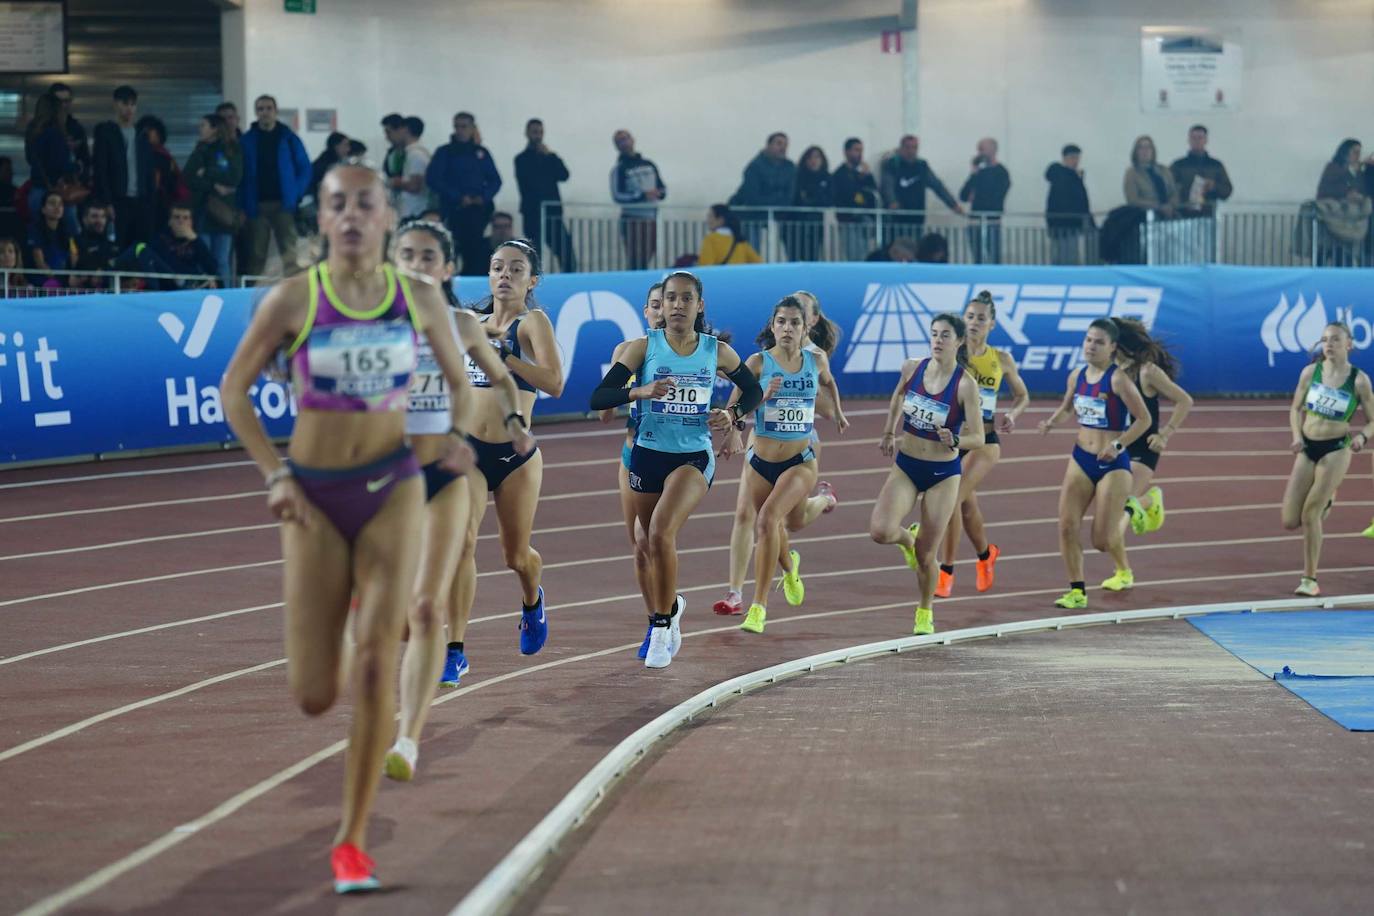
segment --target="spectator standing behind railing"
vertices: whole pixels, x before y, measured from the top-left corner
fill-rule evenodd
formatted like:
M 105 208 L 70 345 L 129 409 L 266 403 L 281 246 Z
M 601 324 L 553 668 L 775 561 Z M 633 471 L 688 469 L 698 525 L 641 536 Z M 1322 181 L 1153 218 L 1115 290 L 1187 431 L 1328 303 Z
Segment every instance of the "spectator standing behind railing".
M 172 205 L 190 200 L 190 193 L 177 163 L 165 146 L 167 131 L 163 120 L 152 115 L 146 115 L 137 122 L 136 129 L 147 138 L 151 155 L 155 216 L 159 223 L 165 223 Z
M 875 236 L 875 219 L 867 215 L 843 212 L 850 209 L 878 209 L 880 202 L 876 180 L 864 158 L 864 144 L 858 137 L 849 137 L 844 144 L 844 162 L 836 168 L 832 176 L 833 202 L 838 209 L 837 216 L 845 261 L 862 261 L 873 244 Z
M 61 194 L 55 191 L 48 191 L 43 199 L 41 208 L 34 221 L 29 234 L 29 256 L 31 266 L 37 270 L 51 272 L 37 279 L 38 286 L 59 287 L 66 285 L 56 272 L 71 269 L 76 257 L 76 249 L 73 235 L 66 226 L 64 215 L 65 206 Z
M 789 141 L 786 133 L 774 132 L 768 136 L 764 148 L 752 159 L 743 172 L 741 185 L 727 202 L 749 240 L 758 247 L 768 220 L 768 208 L 791 207 L 794 202 L 797 169 L 795 164 L 786 157 Z
M 1233 187 L 1223 163 L 1209 155 L 1206 149 L 1208 138 L 1208 128 L 1198 123 L 1188 130 L 1188 153 L 1173 162 L 1170 167 L 1179 195 L 1181 216 L 1214 216 L 1216 202 L 1229 199 L 1233 192 Z
M 311 173 L 311 162 L 301 140 L 289 127 L 278 120 L 276 99 L 262 94 L 254 103 L 256 121 L 244 136 L 241 144 L 244 162 L 243 179 L 239 187 L 240 204 L 247 218 L 248 260 L 242 273 L 261 276 L 267 264 L 269 243 L 274 235 L 281 258 L 283 274 L 290 275 L 298 269 L 295 212 L 309 184 Z
M 445 223 L 453 234 L 462 258 L 460 274 L 470 276 L 486 275 L 490 268 L 483 237 L 494 209 L 494 199 L 503 183 L 490 152 L 481 144 L 474 116 L 466 111 L 454 115 L 452 140 L 435 152 L 426 172 L 426 183 L 439 197 Z
M 186 162 L 185 175 L 191 190 L 191 202 L 196 230 L 202 236 L 215 259 L 221 286 L 229 287 L 232 274 L 232 253 L 234 237 L 244 222 L 243 212 L 237 205 L 237 189 L 243 177 L 243 155 L 239 141 L 224 118 L 216 114 L 203 116 L 199 124 L 199 141 Z
M 73 160 L 76 180 L 81 184 L 89 187 L 91 180 L 91 152 L 84 126 L 73 116 L 74 94 L 70 86 L 61 82 L 52 84 L 48 92 L 59 104 L 59 119 Z
M 728 205 L 719 203 L 711 206 L 707 211 L 706 220 L 708 231 L 701 244 L 697 264 L 701 266 L 762 263 L 764 259 L 741 233 L 739 221 Z
M 1066 144 L 1061 151 L 1061 160 L 1048 166 L 1044 176 L 1049 185 L 1046 207 L 1046 220 L 1051 246 L 1051 262 L 1057 265 L 1078 265 L 1083 263 L 1082 242 L 1088 230 L 1095 228 L 1081 166 L 1081 149 L 1076 144 Z
M 1371 173 L 1374 169 L 1374 156 L 1362 162 L 1362 147 L 1359 139 L 1347 138 L 1340 143 L 1331 161 L 1325 165 L 1318 185 L 1316 208 L 1321 227 L 1320 263 L 1327 266 L 1353 266 L 1356 254 L 1369 236 L 1371 212 L 1370 191 L 1374 189 Z
M 1155 144 L 1147 134 L 1137 138 L 1132 148 L 1131 164 L 1125 172 L 1123 180 L 1123 191 L 1127 205 L 1154 212 L 1158 217 L 1170 218 L 1175 215 L 1178 199 L 1177 188 L 1171 172 L 1158 164 Z
M 237 140 L 242 141 L 243 132 L 240 127 L 239 114 L 236 104 L 230 101 L 223 101 L 215 108 L 215 114 L 223 118 L 229 130 Z
M 304 197 L 317 199 L 320 185 L 326 173 L 337 164 L 349 158 L 352 141 L 346 134 L 336 131 L 328 135 L 324 148 L 311 164 L 311 178 Z M 388 151 L 387 160 L 391 160 L 392 154 Z
M 783 223 L 783 237 L 790 260 L 809 262 L 819 261 L 824 234 L 824 209 L 831 207 L 834 195 L 831 175 L 825 154 L 819 146 L 811 146 L 806 149 L 799 159 L 792 205 L 799 208 L 807 208 L 808 212 L 782 214 L 778 217 Z
M 636 151 L 634 137 L 626 130 L 620 129 L 613 136 L 613 142 L 618 152 L 618 158 L 610 174 L 610 187 L 613 200 L 622 205 L 620 217 L 620 229 L 626 252 L 629 270 L 646 269 L 653 261 L 656 251 L 656 223 L 658 203 L 666 198 L 666 187 L 655 164 Z
M 109 206 L 99 199 L 91 199 L 83 207 L 81 224 L 82 230 L 75 240 L 76 253 L 75 270 L 82 273 L 98 273 L 112 270 L 119 251 L 108 235 Z M 98 277 L 75 275 L 69 278 L 73 288 L 97 289 L 109 288 L 109 280 Z
M 389 184 L 391 179 L 402 175 L 405 161 L 405 144 L 400 134 L 404 126 L 404 116 L 399 113 L 390 113 L 380 121 L 388 146 L 382 162 L 382 172 L 384 180 Z
M 932 190 L 955 214 L 963 214 L 964 210 L 933 172 L 925 160 L 918 158 L 919 138 L 909 134 L 902 137 L 895 153 L 883 161 L 880 171 L 880 187 L 884 204 L 889 211 L 896 211 L 885 221 L 890 228 L 887 237 L 919 238 L 924 227 L 926 192 Z
M 961 189 L 959 199 L 968 203 L 971 214 L 977 222 L 967 230 L 975 262 L 996 264 L 1001 262 L 1001 220 L 1005 199 L 1011 183 L 1008 171 L 997 159 L 998 145 L 994 138 L 982 138 L 977 142 L 976 153 L 971 162 L 971 173 Z
M 555 254 L 563 272 L 576 272 L 577 268 L 571 239 L 563 220 L 559 184 L 570 179 L 570 173 L 563 160 L 544 143 L 545 127 L 541 119 L 531 118 L 526 125 L 527 147 L 513 159 L 520 197 L 520 210 L 524 234 L 541 254 L 547 270 L 549 252 Z M 550 234 L 547 253 L 543 245 L 544 219 L 548 219 Z
M 427 208 L 429 197 L 425 177 L 432 155 L 420 142 L 425 126 L 423 120 L 416 116 L 408 116 L 403 119 L 401 125 L 394 133 L 396 140 L 401 146 L 400 173 L 385 180 L 391 196 L 393 207 L 401 219 L 417 217 Z
M 60 120 L 60 105 L 52 95 L 44 94 L 37 98 L 34 114 L 26 128 L 24 144 L 25 154 L 30 170 L 30 188 L 27 201 L 30 212 L 35 214 L 42 208 L 47 192 L 56 191 L 64 200 L 64 211 L 68 230 L 74 234 L 77 226 L 75 208 L 66 201 L 67 192 L 77 188 L 74 164 Z
M 93 195 L 112 204 L 115 212 L 115 228 L 121 249 L 150 239 L 154 230 L 152 155 L 147 139 L 135 129 L 138 94 L 131 86 L 123 85 L 113 91 L 114 120 L 101 122 L 93 130 Z

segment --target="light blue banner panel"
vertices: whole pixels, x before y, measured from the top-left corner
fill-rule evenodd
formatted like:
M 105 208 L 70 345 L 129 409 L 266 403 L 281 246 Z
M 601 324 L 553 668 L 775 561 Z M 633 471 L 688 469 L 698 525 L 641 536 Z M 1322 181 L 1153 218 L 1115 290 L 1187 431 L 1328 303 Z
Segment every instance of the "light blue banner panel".
M 814 292 L 843 335 L 833 364 L 842 392 L 851 397 L 890 394 L 903 359 L 927 355 L 930 318 L 943 311 L 958 312 L 982 288 L 993 293 L 999 319 L 991 342 L 1012 352 L 1032 392 L 1062 393 L 1067 372 L 1080 362 L 1083 332 L 1094 318 L 1119 315 L 1137 316 L 1173 347 L 1183 365 L 1182 383 L 1195 393 L 1288 394 L 1327 320 L 1344 319 L 1354 330 L 1357 364 L 1374 338 L 1374 270 L 1193 267 L 1079 268 L 894 264 L 783 264 L 702 268 L 708 321 L 733 333 L 735 347 L 746 356 L 779 297 L 801 288 Z M 0 301 L 0 460 L 13 461 L 229 440 L 215 386 L 248 320 L 255 292 L 231 290 Z M 538 413 L 583 413 L 617 343 L 644 332 L 642 307 L 647 289 L 664 271 L 549 275 L 535 294 L 554 324 L 567 384 L 560 398 L 541 397 Z M 261 380 L 252 395 L 274 434 L 288 432 L 294 406 L 282 384 Z M 458 280 L 462 301 L 476 304 L 487 292 L 486 278 Z

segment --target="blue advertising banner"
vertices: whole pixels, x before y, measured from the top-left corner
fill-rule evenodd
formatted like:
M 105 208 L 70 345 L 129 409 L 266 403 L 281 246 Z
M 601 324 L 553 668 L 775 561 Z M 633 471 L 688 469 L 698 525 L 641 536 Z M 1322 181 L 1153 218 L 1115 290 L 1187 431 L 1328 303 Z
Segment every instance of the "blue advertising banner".
M 746 356 L 778 298 L 801 287 L 814 292 L 843 335 L 832 365 L 846 396 L 886 396 L 894 385 L 903 359 L 927 355 L 930 318 L 943 311 L 958 312 L 980 289 L 990 290 L 998 307 L 991 343 L 1011 351 L 1032 392 L 1062 393 L 1067 371 L 1080 362 L 1083 332 L 1094 317 L 1137 316 L 1173 347 L 1183 366 L 1182 384 L 1194 393 L 1287 394 L 1328 320 L 1343 320 L 1353 328 L 1357 364 L 1374 339 L 1374 271 L 1351 269 L 1274 269 L 1227 267 L 1085 268 L 896 264 L 784 264 L 702 268 L 708 320 L 734 333 L 734 346 Z M 0 301 L 0 462 L 229 441 L 216 385 L 249 317 L 255 294 L 250 289 Z M 539 414 L 582 414 L 618 342 L 645 333 L 641 307 L 648 287 L 663 271 L 549 275 L 535 293 L 554 324 L 567 384 L 560 398 L 540 397 Z M 295 407 L 284 385 L 263 379 L 251 394 L 274 436 L 288 434 Z M 473 304 L 488 292 L 481 277 L 457 281 L 462 301 Z

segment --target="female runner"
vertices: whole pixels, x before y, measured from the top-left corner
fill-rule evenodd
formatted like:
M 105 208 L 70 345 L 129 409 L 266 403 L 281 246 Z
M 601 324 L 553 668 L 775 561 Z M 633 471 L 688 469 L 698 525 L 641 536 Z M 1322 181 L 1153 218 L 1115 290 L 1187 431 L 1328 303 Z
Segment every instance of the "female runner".
M 493 495 L 505 565 L 519 576 L 522 592 L 522 613 L 519 628 L 519 649 L 525 656 L 539 652 L 549 633 L 541 581 L 542 559 L 529 543 L 542 482 L 543 460 L 538 449 L 523 455 L 513 445 L 514 430 L 526 428 L 539 390 L 557 398 L 564 388 L 561 360 L 551 322 L 543 311 L 529 306 L 528 300 L 541 275 L 538 255 L 527 241 L 513 240 L 498 245 L 489 262 L 490 311 L 482 317 L 493 347 L 499 348 L 501 363 L 514 377 L 520 392 L 521 410 L 509 412 L 483 369 L 469 360 L 467 368 L 474 404 L 474 422 L 467 439 L 477 454 L 477 466 L 487 486 L 469 486 L 469 519 L 455 586 L 456 598 L 449 610 L 449 639 L 440 687 L 455 687 L 468 665 L 463 642 L 475 595 L 477 576 L 474 552 L 478 531 L 487 508 L 488 493 Z
M 747 461 L 742 469 L 730 542 L 729 584 L 726 596 L 713 605 L 714 612 L 721 615 L 735 615 L 743 612 L 742 591 L 754 545 L 756 509 L 750 496 L 748 483 L 752 474 Z M 799 290 L 790 295 L 801 303 L 806 313 L 807 338 L 802 348 L 830 359 L 838 345 L 840 329 L 822 313 L 818 299 L 810 292 Z M 787 532 L 796 532 L 808 526 L 822 514 L 833 511 L 837 503 L 834 487 L 823 479 L 817 483 L 817 494 L 806 499 L 796 506 L 786 519 Z M 815 405 L 815 413 L 829 419 L 838 419 L 838 413 L 827 391 L 821 390 Z M 814 423 L 810 435 L 811 446 L 815 455 L 814 466 L 818 474 L 821 445 Z M 753 447 L 755 430 L 751 430 L 748 446 Z M 777 391 L 765 391 L 765 399 L 771 398 Z
M 1117 371 L 1116 356 L 1119 329 L 1112 319 L 1094 319 L 1084 337 L 1083 352 L 1087 365 L 1070 371 L 1065 395 L 1058 409 L 1038 427 L 1046 435 L 1063 416 L 1074 413 L 1081 428 L 1062 484 L 1059 502 L 1059 534 L 1061 551 L 1069 576 L 1070 590 L 1055 601 L 1056 606 L 1073 610 L 1087 607 L 1080 528 L 1088 506 L 1093 506 L 1092 543 L 1097 550 L 1112 554 L 1116 573 L 1102 583 L 1102 588 L 1116 592 L 1133 586 L 1135 580 L 1127 562 L 1121 516 L 1131 484 L 1129 446 L 1146 432 L 1151 419 L 1138 389 L 1125 373 Z
M 963 316 L 966 325 L 965 366 L 978 385 L 985 436 L 984 445 L 963 455 L 958 511 L 952 515 L 941 549 L 941 562 L 936 597 L 951 597 L 954 580 L 954 564 L 961 532 L 966 532 L 976 554 L 976 588 L 980 593 L 989 590 L 994 584 L 995 564 L 1000 552 L 997 546 L 988 541 L 976 491 L 981 482 L 998 462 L 1001 454 L 999 432 L 1010 434 L 1014 429 L 1016 420 L 1030 404 L 1029 393 L 1010 354 L 989 345 L 987 339 L 996 322 L 996 308 L 990 292 L 984 290 L 968 303 Z M 1004 378 L 1014 397 L 1011 409 L 997 418 L 995 430 L 996 399 Z
M 424 476 L 426 507 L 419 570 L 408 620 L 408 638 L 401 665 L 401 714 L 397 740 L 385 758 L 385 774 L 392 779 L 409 782 L 414 776 L 418 755 L 418 741 L 433 700 L 444 655 L 443 625 L 453 598 L 453 580 L 467 526 L 469 478 L 444 469 L 438 461 L 449 443 L 451 399 L 471 399 L 466 375 L 451 394 L 427 341 L 420 341 L 418 366 L 410 391 L 405 428 Z M 513 378 L 500 363 L 499 354 L 491 347 L 480 323 L 472 313 L 460 310 L 450 282 L 454 272 L 453 240 L 442 224 L 413 220 L 402 224 L 394 246 L 397 266 L 437 286 L 444 293 L 461 351 L 490 379 L 505 414 L 521 412 L 519 393 Z M 512 423 L 512 442 L 517 454 L 529 454 L 534 440 L 524 428 Z
M 423 498 L 419 464 L 404 439 L 406 397 L 416 363 L 417 331 L 449 328 L 444 298 L 435 288 L 406 281 L 384 259 L 383 246 L 392 218 L 380 176 L 366 167 L 346 163 L 333 168 L 322 181 L 319 227 L 327 242 L 327 258 L 307 271 L 280 282 L 266 294 L 228 366 L 220 390 L 230 426 L 266 477 L 269 509 L 282 523 L 286 644 L 289 682 L 295 701 L 307 715 L 320 715 L 331 707 L 343 688 L 345 639 L 351 594 L 356 586 L 359 602 L 353 626 L 354 709 L 345 764 L 344 814 L 331 859 L 338 893 L 378 888 L 371 859 L 363 852 L 366 826 L 393 723 L 397 647 L 418 565 Z M 247 390 L 276 351 L 287 348 L 299 411 L 284 462 L 256 416 Z M 435 332 L 430 341 L 434 358 L 450 385 L 461 384 L 462 359 L 452 335 Z M 460 436 L 451 436 L 441 464 L 453 473 L 472 467 L 472 452 Z M 449 425 L 462 430 L 464 417 L 454 415 Z
M 824 389 L 832 400 L 841 433 L 848 427 L 827 357 L 802 347 L 807 338 L 805 308 L 794 294 L 783 298 L 774 308 L 772 316 L 755 341 L 764 350 L 749 357 L 745 365 L 761 379 L 768 377 L 770 394 L 756 413 L 753 442 L 742 487 L 757 515 L 754 531 L 757 542 L 754 598 L 741 629 L 762 634 L 766 621 L 766 606 L 775 562 L 782 568 L 784 596 L 791 606 L 803 604 L 804 592 L 798 551 L 790 550 L 784 523 L 787 517 L 806 500 L 816 482 L 816 460 L 812 442 L 817 394 Z M 738 429 L 728 433 L 736 441 L 726 451 L 738 450 Z
M 961 448 L 976 449 L 983 444 L 984 434 L 978 386 L 957 359 L 966 334 L 962 318 L 944 312 L 931 320 L 931 357 L 904 361 L 899 382 L 891 398 L 880 446 L 882 455 L 896 458 L 870 519 L 870 535 L 877 543 L 898 545 L 909 567 L 917 571 L 920 593 L 913 632 L 918 635 L 934 633 L 933 606 L 937 568 L 935 548 L 940 545 L 960 492 Z M 901 524 L 920 499 L 920 521 L 907 528 Z M 968 425 L 963 437 L 959 434 L 963 423 Z M 902 436 L 897 438 L 899 421 Z
M 1352 452 L 1363 451 L 1374 431 L 1374 401 L 1369 376 L 1350 363 L 1349 356 L 1354 345 L 1349 328 L 1335 321 L 1324 328 L 1319 351 L 1300 376 L 1290 410 L 1290 425 L 1293 437 L 1291 449 L 1296 455 L 1283 500 L 1282 521 L 1285 530 L 1303 529 L 1304 553 L 1304 574 L 1294 594 L 1311 597 L 1318 596 L 1317 569 L 1322 544 L 1324 516 L 1350 464 Z M 1350 422 L 1357 407 L 1363 407 L 1367 423 L 1351 436 Z
M 687 271 L 676 271 L 665 277 L 663 292 L 664 330 L 651 330 L 646 337 L 630 342 L 591 397 L 592 410 L 610 409 L 632 400 L 643 401 L 628 475 L 643 536 L 636 539 L 636 563 L 648 588 L 649 638 L 644 665 L 654 669 L 668 666 L 681 644 L 680 622 L 685 603 L 677 591 L 676 536 L 709 487 L 714 471 L 711 429 L 742 428 L 741 416 L 759 405 L 763 395 L 758 382 L 733 349 L 708 333 L 700 279 Z M 710 408 L 714 379 L 719 371 L 744 392 L 733 409 Z M 634 389 L 624 389 L 632 374 L 644 382 Z
M 1177 362 L 1168 349 L 1152 338 L 1144 324 L 1135 318 L 1114 317 L 1119 333 L 1116 363 L 1138 387 L 1149 413 L 1150 423 L 1144 435 L 1130 444 L 1127 450 L 1131 460 L 1132 484 L 1125 517 L 1121 521 L 1123 527 L 1128 524 L 1136 535 L 1155 532 L 1162 527 L 1165 517 L 1162 489 L 1152 483 L 1161 453 L 1166 449 L 1171 435 L 1181 427 L 1193 405 L 1193 398 L 1174 380 L 1177 373 Z M 1160 427 L 1159 399 L 1162 395 L 1175 405 L 1169 422 Z

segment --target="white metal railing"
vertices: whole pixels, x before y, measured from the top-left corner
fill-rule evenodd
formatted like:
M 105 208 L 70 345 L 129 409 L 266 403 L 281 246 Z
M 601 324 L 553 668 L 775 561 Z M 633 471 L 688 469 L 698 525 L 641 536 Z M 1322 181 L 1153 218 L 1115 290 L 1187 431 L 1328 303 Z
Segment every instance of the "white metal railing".
M 156 291 L 172 289 L 213 288 L 219 285 L 218 278 L 213 276 L 117 271 L 95 271 L 0 268 L 0 298 L 7 299 Z

